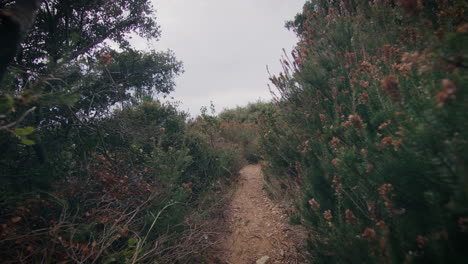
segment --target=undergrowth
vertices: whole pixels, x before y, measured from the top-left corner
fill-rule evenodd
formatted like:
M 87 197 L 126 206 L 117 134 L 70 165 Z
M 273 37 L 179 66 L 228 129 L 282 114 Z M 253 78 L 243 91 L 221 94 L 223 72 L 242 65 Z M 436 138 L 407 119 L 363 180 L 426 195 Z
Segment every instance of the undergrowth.
M 49 188 L 38 188 L 22 193 L 3 187 L 1 201 L 0 257 L 3 263 L 147 263 L 191 263 L 203 260 L 216 241 L 221 227 L 217 221 L 222 213 L 225 192 L 243 162 L 237 159 L 237 150 L 228 144 L 211 145 L 208 132 L 187 125 L 185 114 L 178 112 L 173 106 L 151 101 L 145 101 L 138 105 L 118 110 L 111 116 L 100 120 L 96 126 L 100 134 L 75 135 L 69 139 L 68 144 L 62 143 L 63 149 L 54 157 L 56 162 L 67 168 L 62 177 L 51 182 Z M 40 173 L 37 168 L 31 167 L 29 173 Z M 102 145 L 94 146 L 94 140 L 102 140 Z M 4 182 L 7 186 L 14 183 Z

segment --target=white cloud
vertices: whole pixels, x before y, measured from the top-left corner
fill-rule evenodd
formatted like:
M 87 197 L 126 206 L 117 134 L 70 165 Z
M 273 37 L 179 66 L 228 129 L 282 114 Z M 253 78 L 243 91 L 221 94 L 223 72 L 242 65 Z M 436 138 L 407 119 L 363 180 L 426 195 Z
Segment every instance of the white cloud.
M 244 105 L 260 98 L 265 99 L 271 98 L 267 85 L 268 81 L 266 64 L 274 74 L 280 71 L 280 60 L 283 48 L 290 51 L 297 41 L 293 33 L 288 31 L 284 27 L 285 21 L 293 19 L 296 13 L 300 12 L 305 0 L 156 0 L 153 4 L 157 11 L 157 18 L 162 31 L 162 36 L 159 42 L 151 43 L 150 47 L 159 50 L 172 49 L 175 53 L 176 57 L 184 63 L 185 73 L 176 80 L 177 85 L 176 90 L 171 96 L 182 102 L 181 109 L 188 110 L 193 115 L 198 114 L 201 106 L 208 106 L 212 100 L 218 110 L 239 105 Z M 149 47 L 144 43 L 134 43 L 139 48 Z

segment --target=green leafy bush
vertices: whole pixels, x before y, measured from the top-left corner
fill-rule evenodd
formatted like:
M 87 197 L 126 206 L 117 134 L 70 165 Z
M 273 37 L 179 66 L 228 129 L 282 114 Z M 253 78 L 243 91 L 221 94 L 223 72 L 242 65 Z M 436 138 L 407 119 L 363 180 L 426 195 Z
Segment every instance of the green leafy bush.
M 154 99 L 159 94 L 167 95 L 174 90 L 174 78 L 183 71 L 181 62 L 177 60 L 172 52 L 138 51 L 129 45 L 129 36 L 135 34 L 153 41 L 159 37 L 159 28 L 156 23 L 152 6 L 149 0 L 123 1 L 112 0 L 103 2 L 69 1 L 51 1 L 42 3 L 31 31 L 23 41 L 8 72 L 0 79 L 0 244 L 0 259 L 5 263 L 153 263 L 198 262 L 203 259 L 204 249 L 213 242 L 213 237 L 205 238 L 206 233 L 217 229 L 209 224 L 209 217 L 215 214 L 223 198 L 220 194 L 230 178 L 239 168 L 240 153 L 231 145 L 221 148 L 215 147 L 209 139 L 209 131 L 191 129 L 186 116 L 170 104 L 162 104 Z M 1 1 L 0 9 L 13 7 L 15 1 Z
M 249 163 L 257 163 L 262 160 L 261 154 L 262 152 L 260 145 L 259 128 L 258 123 L 264 116 L 273 111 L 272 103 L 260 102 L 250 103 L 244 107 L 239 107 L 232 109 L 225 109 L 218 115 L 221 123 L 220 128 L 220 136 L 228 141 L 238 145 L 242 154 L 244 159 Z
M 199 257 L 201 253 L 193 252 L 194 248 L 201 248 L 205 246 L 197 240 L 189 241 L 183 239 L 194 239 L 204 233 L 198 229 L 193 229 L 193 225 L 200 225 L 209 212 L 209 208 L 202 209 L 199 204 L 202 200 L 211 199 L 215 201 L 223 198 L 215 194 L 229 178 L 229 173 L 237 172 L 239 164 L 235 159 L 237 149 L 226 146 L 220 149 L 212 147 L 202 131 L 186 130 L 186 114 L 178 112 L 172 105 L 164 105 L 154 101 L 145 101 L 140 104 L 115 111 L 112 115 L 97 122 L 95 127 L 100 130 L 86 141 L 94 142 L 93 136 L 99 138 L 101 144 L 91 149 L 87 144 L 72 147 L 69 151 L 63 150 L 62 164 L 68 162 L 67 174 L 53 182 L 47 189 L 38 189 L 32 194 L 15 195 L 3 201 L 1 221 L 2 225 L 0 242 L 2 246 L 1 256 L 4 261 L 13 261 L 19 257 L 34 260 L 45 257 L 51 262 L 68 261 L 114 263 L 144 263 L 156 260 L 171 262 Z M 196 216 L 198 220 L 185 224 L 187 218 Z

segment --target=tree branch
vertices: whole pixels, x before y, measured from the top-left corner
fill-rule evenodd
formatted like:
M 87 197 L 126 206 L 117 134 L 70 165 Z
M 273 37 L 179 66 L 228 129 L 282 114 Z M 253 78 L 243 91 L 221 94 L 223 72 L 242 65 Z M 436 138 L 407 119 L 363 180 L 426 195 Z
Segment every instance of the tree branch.
M 18 124 L 24 120 L 24 118 L 36 109 L 38 107 L 33 107 L 31 108 L 21 115 L 19 119 L 11 123 L 4 126 L 0 126 L 0 131 L 2 130 L 6 130 Z

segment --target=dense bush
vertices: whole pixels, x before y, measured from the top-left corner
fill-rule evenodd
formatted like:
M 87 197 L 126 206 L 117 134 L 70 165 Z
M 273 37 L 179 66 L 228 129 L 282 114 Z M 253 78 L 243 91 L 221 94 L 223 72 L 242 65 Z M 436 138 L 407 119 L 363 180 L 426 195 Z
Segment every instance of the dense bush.
M 237 106 L 236 108 L 228 109 L 224 109 L 219 115 L 220 119 L 227 121 L 234 121 L 238 123 L 249 122 L 253 123 L 257 123 L 265 114 L 270 113 L 273 109 L 273 105 L 269 102 L 258 101 L 254 103 L 250 103 L 245 106 Z
M 242 107 L 239 106 L 233 109 L 225 109 L 219 114 L 220 126 L 220 136 L 224 139 L 235 144 L 239 147 L 243 157 L 248 163 L 257 163 L 262 159 L 261 152 L 258 122 L 263 119 L 265 115 L 267 115 L 273 111 L 272 103 L 258 101 L 255 103 L 250 103 L 246 106 Z
M 213 235 L 219 227 L 210 223 L 219 209 L 227 179 L 239 169 L 237 150 L 230 145 L 213 146 L 207 130 L 196 130 L 187 125 L 187 116 L 169 104 L 161 104 L 155 99 L 161 94 L 166 95 L 174 90 L 174 77 L 183 72 L 182 63 L 177 60 L 172 52 L 138 51 L 129 45 L 129 36 L 135 34 L 148 39 L 157 40 L 160 32 L 150 0 L 121 1 L 20 1 L 9 0 L 0 2 L 0 32 L 9 35 L 6 19 L 33 2 L 40 4 L 36 20 L 30 32 L 18 48 L 18 52 L 2 49 L 0 85 L 0 217 L 0 258 L 2 263 L 149 263 L 202 262 L 205 249 L 214 244 Z M 4 56 L 10 51 L 13 62 L 6 66 Z M 22 14 L 14 19 L 25 20 L 28 16 Z
M 468 7 L 465 1 L 353 1 L 349 0 L 335 1 L 318 0 L 306 2 L 302 13 L 286 25 L 297 33 L 300 40 L 290 59 L 283 58 L 284 72 L 271 79 L 280 93 L 276 99 L 277 111 L 268 116 L 263 123 L 262 141 L 269 177 L 274 177 L 284 182 L 295 181 L 302 187 L 302 197 L 297 197 L 304 224 L 311 228 L 309 247 L 316 263 L 464 263 L 468 257 L 465 247 L 468 243 L 468 176 L 467 172 L 468 156 L 467 148 L 468 128 L 467 88 L 468 25 L 466 18 Z M 286 192 L 292 192 L 288 184 L 282 184 Z
M 237 171 L 239 162 L 232 159 L 235 152 L 227 147 L 213 148 L 200 131 L 186 131 L 186 115 L 179 112 L 172 106 L 150 101 L 145 101 L 138 105 L 115 111 L 113 115 L 98 122 L 95 126 L 100 131 L 93 136 L 101 140 L 103 150 L 87 147 L 95 141 L 92 136 L 85 140 L 86 144 L 68 146 L 63 144 L 61 164 L 67 164 L 66 174 L 51 183 L 48 189 L 37 188 L 31 193 L 2 192 L 0 244 L 2 248 L 0 255 L 4 263 L 16 262 L 20 259 L 27 262 L 36 262 L 42 259 L 49 263 L 62 261 L 112 263 L 141 263 L 159 261 L 165 262 L 186 261 L 201 256 L 203 248 L 211 244 L 211 240 L 199 238 L 205 234 L 200 226 L 210 214 L 209 206 L 223 198 L 219 194 L 230 173 Z M 213 200 L 204 206 L 201 202 L 208 199 Z M 77 137 L 69 142 L 80 142 Z

